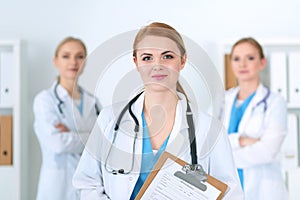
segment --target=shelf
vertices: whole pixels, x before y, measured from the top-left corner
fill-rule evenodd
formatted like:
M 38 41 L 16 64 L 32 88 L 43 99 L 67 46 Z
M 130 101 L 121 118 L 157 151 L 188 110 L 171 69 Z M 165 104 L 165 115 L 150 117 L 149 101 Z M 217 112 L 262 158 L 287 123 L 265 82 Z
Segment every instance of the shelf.
M 22 189 L 27 186 L 20 185 L 26 179 L 27 175 L 26 167 L 22 162 L 24 146 L 21 142 L 26 136 L 22 135 L 20 130 L 24 130 L 21 127 L 21 92 L 20 88 L 21 84 L 20 67 L 20 40 L 0 40 L 0 92 L 0 104 L 1 126 L 2 144 L 0 148 L 1 152 L 0 153 L 10 150 L 9 157 L 2 154 L 0 154 L 0 187 L 5 189 L 0 191 L 0 199 L 10 199 L 19 200 L 23 196 L 27 196 L 26 191 Z M 4 139 L 7 143 L 2 143 Z M 2 117 L 5 115 L 11 115 L 9 116 Z M 11 130 L 9 132 L 5 130 Z

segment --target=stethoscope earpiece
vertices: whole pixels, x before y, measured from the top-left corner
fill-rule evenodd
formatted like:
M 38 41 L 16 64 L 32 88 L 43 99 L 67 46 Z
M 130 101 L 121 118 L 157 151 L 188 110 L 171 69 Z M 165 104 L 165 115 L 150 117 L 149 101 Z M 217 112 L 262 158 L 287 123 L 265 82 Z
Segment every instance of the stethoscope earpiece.
M 119 174 L 118 173 L 117 170 L 112 170 L 112 174 L 115 175 Z

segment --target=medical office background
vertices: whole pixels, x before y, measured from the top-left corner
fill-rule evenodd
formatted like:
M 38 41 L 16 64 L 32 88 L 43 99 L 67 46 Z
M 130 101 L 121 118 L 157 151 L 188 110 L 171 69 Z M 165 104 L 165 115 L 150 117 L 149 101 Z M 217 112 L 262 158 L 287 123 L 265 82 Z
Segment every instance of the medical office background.
M 282 63 L 288 70 L 282 71 L 274 64 L 274 71 L 280 70 L 271 76 L 271 70 L 265 70 L 264 79 L 269 85 L 276 76 L 281 80 L 286 79 L 287 84 L 274 85 L 275 89 L 279 90 L 288 98 L 295 98 L 290 106 L 289 110 L 292 115 L 290 125 L 294 135 L 290 141 L 288 156 L 292 157 L 292 161 L 287 161 L 286 166 L 297 168 L 299 155 L 298 150 L 299 120 L 300 100 L 297 96 L 293 97 L 293 82 L 289 77 L 294 75 L 295 80 L 299 80 L 300 70 L 286 64 L 286 60 L 292 59 L 300 69 L 300 11 L 300 1 L 294 0 L 254 0 L 248 1 L 230 0 L 226 1 L 218 0 L 169 0 L 163 1 L 157 0 L 147 1 L 129 0 L 125 1 L 119 0 L 106 1 L 102 0 L 57 0 L 47 1 L 29 0 L 25 1 L 17 0 L 0 0 L 0 52 L 14 52 L 17 65 L 12 75 L 18 79 L 10 84 L 15 90 L 12 108 L 0 107 L 0 114 L 7 112 L 13 112 L 13 152 L 12 165 L 0 165 L 0 199 L 8 200 L 13 199 L 35 199 L 41 158 L 39 145 L 33 130 L 33 118 L 32 105 L 34 96 L 41 90 L 50 87 L 57 74 L 52 62 L 53 54 L 56 46 L 61 39 L 69 35 L 81 38 L 85 42 L 90 53 L 105 41 L 118 34 L 137 29 L 152 21 L 160 21 L 168 23 L 198 44 L 206 51 L 214 64 L 222 80 L 225 80 L 224 54 L 229 53 L 230 46 L 238 39 L 245 36 L 252 36 L 262 43 L 266 51 L 267 57 L 275 63 Z M 289 189 L 295 192 L 296 177 L 300 177 L 299 170 L 293 169 L 293 175 L 289 179 Z M 108 92 L 112 89 L 108 86 L 102 93 Z M 2 74 L 0 83 L 4 79 Z

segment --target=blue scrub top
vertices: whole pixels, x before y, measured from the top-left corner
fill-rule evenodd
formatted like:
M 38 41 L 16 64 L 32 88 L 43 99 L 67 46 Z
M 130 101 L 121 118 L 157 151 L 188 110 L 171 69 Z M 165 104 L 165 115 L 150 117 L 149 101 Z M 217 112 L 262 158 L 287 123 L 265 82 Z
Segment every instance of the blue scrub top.
M 130 198 L 130 200 L 134 200 L 137 195 L 148 176 L 160 156 L 165 149 L 169 139 L 170 133 L 169 135 L 161 146 L 155 156 L 153 153 L 152 145 L 151 143 L 149 133 L 144 115 L 144 111 L 143 113 L 142 111 L 143 134 L 143 142 L 142 155 L 142 159 L 141 170 L 140 175 L 134 189 Z
M 231 112 L 230 121 L 228 130 L 228 134 L 234 134 L 238 132 L 239 125 L 244 113 L 252 99 L 255 96 L 256 92 L 253 92 L 249 97 L 248 96 L 242 104 L 238 106 L 236 105 L 237 101 L 237 95 L 234 100 Z M 243 171 L 242 169 L 238 169 L 238 173 L 240 180 L 240 182 L 243 189 L 244 187 L 244 182 Z
M 79 101 L 80 101 L 79 104 L 75 103 L 75 105 L 82 116 L 83 114 L 83 104 L 84 98 L 83 97 L 84 93 L 82 91 L 81 93 L 81 97 Z M 76 100 L 72 100 L 75 101 L 76 103 Z

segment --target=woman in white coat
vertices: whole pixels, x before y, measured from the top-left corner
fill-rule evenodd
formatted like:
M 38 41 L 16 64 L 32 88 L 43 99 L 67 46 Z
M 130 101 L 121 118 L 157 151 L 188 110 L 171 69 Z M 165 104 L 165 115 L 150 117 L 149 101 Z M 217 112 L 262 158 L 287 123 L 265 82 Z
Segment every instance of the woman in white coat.
M 73 185 L 81 191 L 81 199 L 110 199 L 114 200 L 129 199 L 134 199 L 136 196 L 156 161 L 163 151 L 167 151 L 190 163 L 192 163 L 188 128 L 190 128 L 187 121 L 187 99 L 178 81 L 180 71 L 184 68 L 186 61 L 186 54 L 183 40 L 177 31 L 167 24 L 155 22 L 139 30 L 134 42 L 133 59 L 144 83 L 144 92 L 132 102 L 120 123 L 120 128 L 118 132 L 114 133 L 116 121 L 123 107 L 119 108 L 115 106 L 103 109 L 92 132 L 73 178 Z M 194 113 L 195 117 L 199 122 L 195 122 L 197 152 L 198 158 L 197 162 L 201 164 L 205 170 L 218 179 L 228 184 L 229 188 L 226 193 L 224 199 L 242 199 L 242 191 L 239 185 L 229 141 L 226 132 L 219 126 L 221 123 L 216 122 L 215 126 L 210 126 L 213 119 L 202 113 Z M 139 125 L 143 125 L 138 131 L 134 125 L 133 127 L 135 117 Z M 214 141 L 208 141 L 213 134 L 218 135 Z M 206 154 L 201 156 L 200 153 L 206 150 Z M 219 132 L 213 132 L 213 127 Z M 134 128 L 137 133 L 134 137 Z M 133 112 L 133 117 L 128 113 Z M 112 143 L 114 148 L 109 148 Z
M 285 101 L 280 95 L 272 92 L 260 83 L 259 76 L 259 72 L 265 68 L 266 62 L 261 45 L 254 38 L 242 38 L 233 45 L 231 53 L 231 66 L 238 82 L 238 87 L 230 89 L 226 93 L 226 123 L 235 161 L 246 200 L 282 200 L 287 199 L 287 192 L 284 184 L 278 159 L 278 155 L 282 143 L 287 132 L 287 110 Z
M 37 200 L 74 200 L 79 199 L 78 193 L 72 185 L 72 178 L 83 150 L 86 141 L 96 121 L 100 107 L 96 102 L 93 96 L 89 94 L 77 84 L 78 77 L 82 72 L 87 53 L 84 43 L 79 39 L 71 37 L 67 37 L 58 45 L 53 62 L 56 67 L 59 71 L 59 77 L 49 89 L 41 91 L 35 98 L 33 107 L 35 116 L 34 127 L 40 146 L 42 154 L 42 165 L 40 171 Z

